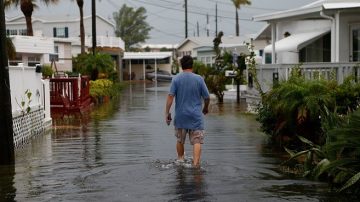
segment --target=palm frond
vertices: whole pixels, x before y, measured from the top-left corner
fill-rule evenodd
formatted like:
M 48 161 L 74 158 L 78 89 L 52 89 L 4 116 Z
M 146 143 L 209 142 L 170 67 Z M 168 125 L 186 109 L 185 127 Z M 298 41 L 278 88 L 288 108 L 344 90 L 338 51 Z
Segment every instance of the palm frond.
M 321 160 L 315 167 L 312 171 L 312 173 L 316 180 L 317 179 L 318 179 L 320 175 L 321 175 L 326 171 L 328 166 L 330 163 L 331 162 L 327 159 L 325 158 Z
M 349 188 L 354 185 L 358 182 L 359 182 L 360 178 L 360 172 L 359 172 L 356 174 L 347 181 L 344 186 L 340 189 L 339 188 L 339 192 L 341 192 Z

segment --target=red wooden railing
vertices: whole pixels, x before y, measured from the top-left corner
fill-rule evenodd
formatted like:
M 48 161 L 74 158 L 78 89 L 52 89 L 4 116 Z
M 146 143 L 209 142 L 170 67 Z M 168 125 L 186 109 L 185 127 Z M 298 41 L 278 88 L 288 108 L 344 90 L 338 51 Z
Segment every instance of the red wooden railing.
M 79 77 L 61 78 L 50 78 L 50 101 L 52 112 L 61 110 L 70 111 L 80 111 L 87 107 L 91 104 L 91 99 L 89 93 L 89 78 L 84 76 L 80 78 Z

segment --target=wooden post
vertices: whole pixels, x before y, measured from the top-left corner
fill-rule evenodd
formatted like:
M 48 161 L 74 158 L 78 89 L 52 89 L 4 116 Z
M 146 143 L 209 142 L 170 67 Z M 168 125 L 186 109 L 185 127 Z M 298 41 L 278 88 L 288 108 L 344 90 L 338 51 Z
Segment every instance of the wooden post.
M 5 21 L 4 4 L 4 0 L 0 0 L 0 132 L 0 165 L 7 165 L 14 164 L 15 160 L 14 153 L 14 146 L 13 131 L 12 116 L 11 97 L 10 92 L 9 71 L 7 54 L 6 49 L 6 40 Z

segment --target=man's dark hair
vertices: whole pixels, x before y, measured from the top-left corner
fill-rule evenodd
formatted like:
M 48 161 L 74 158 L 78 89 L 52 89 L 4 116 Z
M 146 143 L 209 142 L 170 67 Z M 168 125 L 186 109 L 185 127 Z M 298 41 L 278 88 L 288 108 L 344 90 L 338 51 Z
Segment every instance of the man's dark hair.
M 193 58 L 191 56 L 187 55 L 185 56 L 183 56 L 181 60 L 180 60 L 182 68 L 183 69 L 192 69 L 193 65 Z

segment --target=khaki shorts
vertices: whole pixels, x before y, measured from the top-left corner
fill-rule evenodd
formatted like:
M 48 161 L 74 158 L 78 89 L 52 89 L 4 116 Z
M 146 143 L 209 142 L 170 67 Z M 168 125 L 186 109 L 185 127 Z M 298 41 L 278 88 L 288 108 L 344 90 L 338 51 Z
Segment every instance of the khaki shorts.
M 187 129 L 175 128 L 175 136 L 177 137 L 177 141 L 182 144 L 184 144 L 185 143 L 186 135 L 189 134 L 189 137 L 191 145 L 198 144 L 198 143 L 203 144 L 203 142 L 205 131 L 203 130 L 195 130 Z

